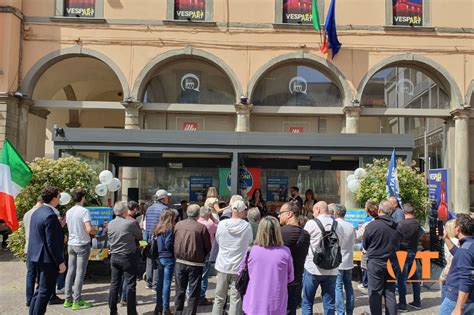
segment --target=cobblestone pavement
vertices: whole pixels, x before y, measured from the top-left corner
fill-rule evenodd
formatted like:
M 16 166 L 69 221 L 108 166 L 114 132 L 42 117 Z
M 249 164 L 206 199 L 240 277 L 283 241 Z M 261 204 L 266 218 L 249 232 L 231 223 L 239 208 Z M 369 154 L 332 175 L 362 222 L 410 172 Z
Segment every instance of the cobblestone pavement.
M 19 261 L 8 251 L 0 250 L 0 314 L 27 314 L 28 310 L 25 304 L 25 279 L 26 269 L 25 265 Z M 61 305 L 50 305 L 47 309 L 47 314 L 109 314 L 108 305 L 109 277 L 88 277 L 83 288 L 83 297 L 88 301 L 93 302 L 93 308 L 76 311 L 66 309 Z M 155 295 L 153 291 L 146 288 L 144 281 L 138 281 L 137 286 L 137 309 L 139 314 L 148 314 L 152 315 L 155 302 Z M 423 310 L 419 311 L 412 311 L 408 314 L 437 314 L 440 301 L 440 292 L 437 290 L 428 290 L 423 287 L 422 294 L 422 300 Z M 369 314 L 368 307 L 368 300 L 367 296 L 361 294 L 357 287 L 357 283 L 354 282 L 353 285 L 356 292 L 356 308 L 353 314 Z M 212 298 L 214 293 L 215 285 L 215 277 L 211 277 L 209 286 L 208 297 Z M 314 310 L 315 314 L 323 314 L 321 299 L 317 298 Z M 211 314 L 212 306 L 198 307 L 198 314 Z M 126 314 L 126 308 L 119 306 L 119 314 Z M 411 301 L 411 296 L 409 295 L 406 300 Z M 301 314 L 300 309 L 297 314 Z

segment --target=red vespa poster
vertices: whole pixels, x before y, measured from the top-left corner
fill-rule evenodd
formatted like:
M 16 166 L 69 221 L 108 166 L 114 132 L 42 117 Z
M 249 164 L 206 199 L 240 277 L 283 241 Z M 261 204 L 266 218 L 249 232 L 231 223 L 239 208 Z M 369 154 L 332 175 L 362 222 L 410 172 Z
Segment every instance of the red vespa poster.
M 283 23 L 312 24 L 312 0 L 283 0 Z
M 95 0 L 65 0 L 64 3 L 64 16 L 73 17 L 95 17 Z
M 422 15 L 423 11 L 423 0 L 393 0 L 393 25 L 421 26 L 423 25 Z
M 175 20 L 184 20 L 201 21 L 205 21 L 205 0 L 175 0 L 175 12 L 174 16 Z

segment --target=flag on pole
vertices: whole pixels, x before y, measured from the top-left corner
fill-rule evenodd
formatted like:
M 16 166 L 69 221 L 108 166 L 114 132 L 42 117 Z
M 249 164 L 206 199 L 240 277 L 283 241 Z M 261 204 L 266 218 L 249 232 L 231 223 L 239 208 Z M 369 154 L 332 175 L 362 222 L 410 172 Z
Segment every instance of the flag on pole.
M 317 0 L 312 0 L 312 20 L 315 30 L 320 31 L 321 29 L 319 17 L 319 13 L 317 5 Z
M 23 188 L 28 184 L 32 177 L 32 172 L 20 155 L 9 141 L 5 139 L 2 150 L 0 154 L 0 219 L 4 220 L 7 225 L 15 232 L 19 227 L 14 200 Z
M 324 33 L 323 40 L 321 48 L 321 52 L 326 53 L 328 49 L 332 49 L 332 60 L 339 51 L 342 45 L 338 40 L 337 35 L 335 16 L 335 10 L 336 0 L 331 0 L 331 2 L 325 22 L 324 27 Z
M 397 169 L 396 152 L 395 148 L 392 153 L 388 168 L 386 181 L 386 185 L 387 197 L 394 196 L 398 201 L 400 208 L 402 208 L 402 202 L 399 193 L 399 185 Z

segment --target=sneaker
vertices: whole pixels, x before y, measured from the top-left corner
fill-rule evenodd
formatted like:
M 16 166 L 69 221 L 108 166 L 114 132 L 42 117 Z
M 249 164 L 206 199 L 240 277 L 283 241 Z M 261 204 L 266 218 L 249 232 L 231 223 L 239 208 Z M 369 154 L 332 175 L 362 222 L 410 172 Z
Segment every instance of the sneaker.
M 421 310 L 421 303 L 410 302 L 409 304 L 408 302 L 408 305 L 418 310 Z
M 60 298 L 56 296 L 54 296 L 48 303 L 49 305 L 53 305 L 62 304 L 66 301 L 65 300 Z
M 121 301 L 121 306 L 123 307 L 127 307 L 128 303 L 127 305 L 127 301 Z
M 56 294 L 64 294 L 65 293 L 65 289 L 64 288 L 62 289 L 58 289 L 56 290 Z
M 359 283 L 357 287 L 359 288 L 357 289 L 367 289 L 367 287 L 363 286 L 365 285 L 361 283 L 360 284 Z
M 74 302 L 72 306 L 72 310 L 76 310 L 88 308 L 92 307 L 92 303 L 88 302 L 85 301 L 81 299 L 79 302 L 79 303 Z
M 405 305 L 403 305 L 399 303 L 398 306 L 398 310 L 401 314 L 402 313 L 408 312 L 407 306 Z
M 213 301 L 209 299 L 205 298 L 203 298 L 199 303 L 200 306 L 204 306 L 213 305 Z
M 63 306 L 67 308 L 72 307 L 73 305 L 73 301 L 71 300 L 65 299 Z

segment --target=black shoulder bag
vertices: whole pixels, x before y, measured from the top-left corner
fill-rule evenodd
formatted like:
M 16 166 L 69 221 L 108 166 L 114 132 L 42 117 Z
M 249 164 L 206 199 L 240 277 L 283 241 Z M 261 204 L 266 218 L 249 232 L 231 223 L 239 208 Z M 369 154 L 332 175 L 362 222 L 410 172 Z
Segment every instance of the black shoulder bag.
M 250 278 L 249 279 L 248 262 L 248 258 L 250 253 L 249 249 L 246 254 L 245 263 L 245 265 L 241 272 L 240 272 L 236 282 L 236 287 L 240 294 L 242 298 L 242 300 L 246 292 Z

